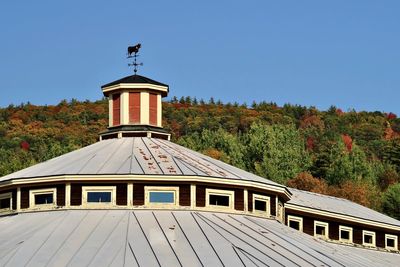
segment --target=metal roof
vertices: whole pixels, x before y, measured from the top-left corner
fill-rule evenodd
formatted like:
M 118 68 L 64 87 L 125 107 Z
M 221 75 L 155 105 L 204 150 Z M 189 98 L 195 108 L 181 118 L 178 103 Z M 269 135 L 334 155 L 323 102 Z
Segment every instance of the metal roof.
M 385 223 L 393 225 L 400 226 L 400 221 L 378 212 L 353 202 L 346 199 L 329 196 L 296 189 L 292 188 L 289 188 L 290 192 L 293 194 L 291 199 L 286 203 L 319 210 L 333 212 L 333 213 L 347 215 L 367 220 Z
M 154 210 L 69 210 L 18 214 L 14 216 L 0 217 L 0 266 L 375 266 L 396 266 L 400 261 L 400 254 L 376 251 L 335 244 L 317 239 L 287 227 L 274 220 L 241 215 L 205 212 Z
M 281 187 L 285 187 L 267 179 L 255 175 L 176 144 L 166 140 L 143 137 L 124 137 L 126 138 L 104 140 L 78 150 L 69 153 L 0 178 L 0 182 L 14 179 L 66 175 L 112 175 L 125 174 L 148 175 L 193 176 L 200 176 L 231 179 L 257 182 Z

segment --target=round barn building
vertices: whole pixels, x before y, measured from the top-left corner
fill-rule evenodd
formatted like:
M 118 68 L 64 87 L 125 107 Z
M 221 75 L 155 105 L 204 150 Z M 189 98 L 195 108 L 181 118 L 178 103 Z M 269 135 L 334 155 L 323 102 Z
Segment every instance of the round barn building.
M 168 85 L 135 74 L 102 86 L 103 93 L 109 100 L 109 128 L 101 133 L 99 142 L 75 151 L 0 178 L 0 266 L 369 266 L 397 266 L 400 261 L 399 246 L 400 222 L 382 214 L 346 200 L 289 188 L 170 142 L 170 135 L 162 128 L 162 100 L 169 92 Z

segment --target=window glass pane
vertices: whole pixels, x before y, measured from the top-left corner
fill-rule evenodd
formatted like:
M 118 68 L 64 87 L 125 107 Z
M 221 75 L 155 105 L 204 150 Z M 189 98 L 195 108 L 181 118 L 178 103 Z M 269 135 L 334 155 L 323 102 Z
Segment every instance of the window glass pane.
M 211 205 L 224 206 L 229 207 L 229 202 L 230 198 L 229 196 L 221 195 L 214 195 L 210 194 L 209 197 L 209 204 Z
M 36 205 L 47 204 L 52 204 L 53 202 L 53 195 L 52 193 L 48 193 L 46 194 L 35 194 L 34 199 L 35 199 L 35 203 Z
M 6 199 L 0 199 L 0 209 L 9 209 L 10 207 L 10 200 L 12 199 L 8 198 L 4 198 Z
M 263 200 L 257 200 L 256 198 L 254 205 L 255 203 L 255 210 L 261 211 L 265 211 L 264 212 L 267 210 L 267 201 Z
M 297 221 L 290 220 L 289 223 L 289 227 L 293 228 L 297 230 L 300 230 L 300 223 L 301 222 Z
M 150 193 L 149 199 L 150 203 L 175 203 L 175 199 L 174 192 L 150 192 L 149 195 Z
M 371 244 L 373 243 L 373 236 L 368 234 L 365 234 L 364 237 L 364 243 Z
M 346 240 L 350 240 L 350 232 L 346 230 L 341 230 L 340 234 L 340 238 Z
M 316 234 L 319 235 L 325 235 L 325 228 L 326 227 L 317 225 L 316 228 Z
M 387 238 L 387 246 L 390 247 L 395 247 L 395 240 L 391 238 Z
M 111 201 L 111 192 L 88 192 L 87 195 L 87 201 L 91 203 L 110 203 Z

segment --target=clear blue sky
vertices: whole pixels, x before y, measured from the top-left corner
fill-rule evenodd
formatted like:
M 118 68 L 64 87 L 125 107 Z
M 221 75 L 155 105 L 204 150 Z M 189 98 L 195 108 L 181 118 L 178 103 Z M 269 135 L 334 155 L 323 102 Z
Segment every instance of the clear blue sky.
M 0 107 L 29 101 L 34 104 L 55 104 L 63 99 L 96 100 L 102 97 L 99 86 L 130 74 L 125 55 L 127 46 L 142 42 L 141 58 L 145 65 L 138 73 L 170 85 L 171 95 L 182 96 L 188 95 L 206 99 L 212 97 L 225 101 L 251 102 L 263 100 L 276 102 L 280 105 L 287 103 L 306 105 L 326 109 L 331 105 L 347 110 L 353 108 L 360 110 L 394 112 L 400 116 L 400 1 L 357 0 L 313 1 L 284 0 L 280 1 L 132 1 L 74 1 L 1 1 L 0 6 Z

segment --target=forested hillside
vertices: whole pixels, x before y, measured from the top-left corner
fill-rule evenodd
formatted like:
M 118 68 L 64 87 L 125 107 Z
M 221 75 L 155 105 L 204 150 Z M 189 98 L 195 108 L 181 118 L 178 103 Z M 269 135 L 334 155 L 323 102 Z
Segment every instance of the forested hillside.
M 188 97 L 174 98 L 163 106 L 163 126 L 172 133 L 173 141 L 185 146 L 272 180 L 302 189 L 346 198 L 386 213 L 400 220 L 400 120 L 394 113 L 343 111 L 332 106 L 328 111 L 320 111 L 313 107 L 286 105 L 280 107 L 273 103 L 254 103 L 249 107 L 235 103 L 223 103 L 211 99 L 206 102 Z M 90 144 L 98 140 L 98 133 L 107 127 L 108 119 L 108 106 L 106 100 L 81 102 L 72 100 L 63 101 L 56 106 L 37 106 L 25 104 L 0 109 L 0 176 L 4 175 Z

